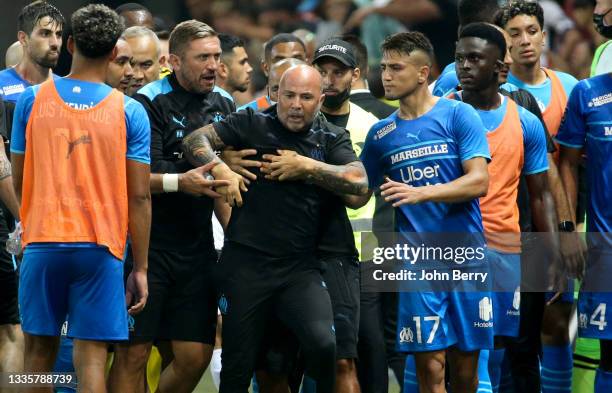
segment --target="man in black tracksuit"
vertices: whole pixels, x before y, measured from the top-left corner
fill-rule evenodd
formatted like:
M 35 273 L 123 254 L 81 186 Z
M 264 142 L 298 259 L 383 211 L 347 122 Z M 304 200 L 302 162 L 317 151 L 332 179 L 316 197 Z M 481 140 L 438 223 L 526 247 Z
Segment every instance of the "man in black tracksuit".
M 303 65 L 288 69 L 281 80 L 278 104 L 259 114 L 250 110 L 238 112 L 193 134 L 184 141 L 185 150 L 192 164 L 202 165 L 217 160 L 212 151 L 230 146 L 240 149 L 257 149 L 256 159 L 264 162 L 257 174 L 258 178 L 242 196 L 231 190 L 219 190 L 230 204 L 245 205 L 233 209 L 226 236 L 226 242 L 219 265 L 220 307 L 223 317 L 223 351 L 220 393 L 242 393 L 247 391 L 264 333 L 271 317 L 276 316 L 299 340 L 306 363 L 306 374 L 316 380 L 318 393 L 331 393 L 334 388 L 335 366 L 335 342 L 332 310 L 328 292 L 321 276 L 316 254 L 321 207 L 324 203 L 319 186 L 339 193 L 358 194 L 364 193 L 366 176 L 362 165 L 353 151 L 350 139 L 346 131 L 327 122 L 324 118 L 316 116 L 323 99 L 320 74 L 310 66 Z M 212 169 L 214 177 L 230 180 L 235 176 L 223 163 Z
M 147 359 L 154 341 L 170 341 L 172 364 L 164 369 L 160 378 L 160 392 L 192 392 L 210 362 L 215 338 L 217 310 L 215 289 L 211 270 L 217 259 L 212 232 L 211 219 L 214 203 L 216 213 L 223 206 L 211 197 L 219 196 L 209 187 L 214 184 L 204 176 L 209 167 L 196 168 L 185 159 L 181 148 L 182 140 L 194 130 L 221 119 L 235 110 L 233 102 L 213 90 L 221 49 L 217 34 L 206 24 L 192 20 L 179 24 L 170 36 L 170 58 L 174 71 L 170 76 L 146 85 L 134 96 L 146 109 L 151 123 L 151 171 L 152 217 L 148 270 L 149 300 L 145 311 L 129 320 L 130 343 L 118 345 L 110 378 L 111 390 L 117 392 L 140 391 Z M 129 259 L 125 269 L 129 269 Z

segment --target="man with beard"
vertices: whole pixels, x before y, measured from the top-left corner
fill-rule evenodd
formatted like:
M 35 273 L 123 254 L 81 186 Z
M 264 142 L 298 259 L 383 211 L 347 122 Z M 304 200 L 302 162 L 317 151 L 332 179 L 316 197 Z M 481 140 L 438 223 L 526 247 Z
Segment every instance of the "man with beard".
M 159 384 L 159 392 L 191 392 L 199 381 L 211 358 L 215 336 L 217 307 L 215 293 L 210 270 L 217 259 L 211 225 L 214 198 L 220 196 L 209 187 L 223 185 L 207 180 L 204 176 L 210 167 L 193 167 L 183 156 L 181 145 L 183 139 L 196 129 L 221 119 L 235 109 L 232 102 L 213 91 L 221 52 L 220 42 L 215 31 L 204 23 L 191 20 L 177 24 L 170 37 L 170 62 L 174 71 L 170 76 L 144 86 L 134 98 L 143 104 L 151 122 L 151 167 L 152 219 L 148 277 L 150 285 L 150 301 L 144 313 L 134 318 L 129 343 L 116 346 L 115 360 L 110 373 L 110 389 L 114 392 L 137 392 L 143 389 L 144 368 L 154 340 L 170 343 L 172 360 L 162 372 Z M 215 209 L 219 216 L 224 205 L 218 204 Z M 227 216 L 221 216 L 220 221 L 225 222 Z
M 228 145 L 244 148 L 255 148 L 263 161 L 257 181 L 251 183 L 249 191 L 241 197 L 239 193 L 229 195 L 228 202 L 240 206 L 232 212 L 219 269 L 221 297 L 219 303 L 223 318 L 223 365 L 220 392 L 246 392 L 265 331 L 271 316 L 276 316 L 297 336 L 303 351 L 308 375 L 317 381 L 318 392 L 334 392 L 335 366 L 335 342 L 332 312 L 328 292 L 319 272 L 320 265 L 315 255 L 324 201 L 317 186 L 340 193 L 361 195 L 365 186 L 363 166 L 356 158 L 346 132 L 317 115 L 323 98 L 321 76 L 310 66 L 300 65 L 287 70 L 281 79 L 278 104 L 261 113 L 248 110 L 235 113 L 225 120 L 200 129 L 184 140 L 184 148 L 191 162 L 200 165 L 219 160 L 212 150 L 224 149 Z M 212 170 L 213 175 L 227 178 L 228 168 L 223 163 Z M 268 219 L 268 225 L 260 226 L 263 219 Z
M 253 69 L 249 63 L 248 55 L 245 49 L 244 43 L 240 38 L 227 34 L 220 34 L 219 37 L 221 44 L 222 52 L 220 64 L 217 74 L 216 89 L 223 95 L 233 99 L 233 92 L 246 92 L 249 86 Z
M 132 51 L 130 46 L 125 39 L 121 38 L 117 41 L 116 48 L 117 48 L 116 55 L 108 65 L 105 83 L 127 95 L 133 75 L 134 75 L 131 63 L 132 61 Z
M 23 8 L 18 18 L 18 39 L 23 48 L 23 56 L 21 60 L 15 67 L 0 71 L 0 94 L 6 102 L 16 102 L 22 92 L 29 86 L 39 84 L 48 79 L 52 74 L 51 68 L 56 67 L 62 43 L 62 31 L 64 19 L 58 8 L 44 1 L 37 1 Z
M 330 292 L 336 330 L 337 352 L 337 373 L 336 392 L 359 392 L 355 360 L 357 356 L 357 342 L 359 322 L 359 300 L 360 296 L 358 255 L 362 249 L 360 233 L 372 231 L 372 219 L 374 211 L 374 198 L 370 199 L 367 205 L 356 210 L 347 211 L 341 197 L 328 192 L 318 251 L 318 257 L 325 268 L 323 277 Z M 354 150 L 360 152 L 369 130 L 378 120 L 375 116 L 349 101 L 351 85 L 359 78 L 360 74 L 353 48 L 349 43 L 340 39 L 334 38 L 322 43 L 315 51 L 313 65 L 321 73 L 325 97 L 321 109 L 328 121 L 349 131 Z
M 37 1 L 23 8 L 18 18 L 18 41 L 23 49 L 23 55 L 15 67 L 0 71 L 0 97 L 5 101 L 2 105 L 6 106 L 6 115 L 10 120 L 16 102 L 24 90 L 29 86 L 41 83 L 49 78 L 52 74 L 51 68 L 56 65 L 62 43 L 62 30 L 65 19 L 57 8 L 45 1 Z M 23 367 L 23 335 L 21 331 L 18 307 L 18 277 L 14 267 L 13 261 L 4 246 L 8 237 L 9 229 L 13 227 L 13 218 L 19 219 L 19 206 L 12 183 L 11 174 L 11 165 L 3 148 L 0 154 L 0 196 L 4 204 L 0 210 L 0 297 L 0 359 L 0 371 L 20 371 Z M 11 125 L 7 125 L 7 131 L 2 138 L 9 139 Z

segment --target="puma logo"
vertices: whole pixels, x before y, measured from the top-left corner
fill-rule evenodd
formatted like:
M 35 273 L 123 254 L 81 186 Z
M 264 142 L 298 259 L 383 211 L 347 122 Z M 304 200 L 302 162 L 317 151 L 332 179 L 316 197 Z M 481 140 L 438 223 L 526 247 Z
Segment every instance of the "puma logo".
M 74 150 L 77 145 L 82 144 L 90 144 L 92 143 L 92 139 L 90 135 L 86 134 L 81 136 L 73 141 L 70 141 L 68 137 L 64 135 L 62 135 L 66 140 L 68 144 L 68 151 L 66 157 L 66 159 L 68 159 Z

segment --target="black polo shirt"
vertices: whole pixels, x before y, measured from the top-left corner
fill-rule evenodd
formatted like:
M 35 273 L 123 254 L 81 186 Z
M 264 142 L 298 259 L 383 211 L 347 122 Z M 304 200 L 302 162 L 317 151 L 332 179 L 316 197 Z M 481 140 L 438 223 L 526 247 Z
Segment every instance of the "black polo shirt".
M 274 257 L 284 257 L 315 252 L 317 244 L 323 195 L 321 188 L 302 181 L 267 181 L 259 171 L 255 170 L 258 179 L 250 183 L 248 192 L 242 194 L 243 206 L 233 208 L 226 235 L 226 242 L 234 243 L 251 248 Z M 278 118 L 275 105 L 262 112 L 255 112 L 251 109 L 231 114 L 223 120 L 213 124 L 215 130 L 225 145 L 232 146 L 238 149 L 257 149 L 257 154 L 254 158 L 260 161 L 263 154 L 274 154 L 277 149 L 291 150 L 308 157 L 334 165 L 344 165 L 358 160 L 353 150 L 349 136 L 344 129 L 337 127 L 318 116 L 308 130 L 301 132 L 293 132 L 284 127 Z

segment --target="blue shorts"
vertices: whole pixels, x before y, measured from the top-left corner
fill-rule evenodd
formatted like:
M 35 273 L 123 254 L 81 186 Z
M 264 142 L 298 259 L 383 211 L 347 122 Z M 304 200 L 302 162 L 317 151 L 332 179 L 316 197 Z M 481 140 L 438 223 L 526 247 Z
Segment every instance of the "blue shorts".
M 404 352 L 419 352 L 440 350 L 456 345 L 460 351 L 470 351 L 493 348 L 493 308 L 490 292 L 458 292 L 400 292 L 399 297 L 399 309 L 397 330 L 398 336 L 398 350 Z
M 23 331 L 31 335 L 59 336 L 63 322 L 68 321 L 67 337 L 81 339 L 101 341 L 119 341 L 128 339 L 127 312 L 123 279 L 123 263 L 109 253 L 106 248 L 60 247 L 56 246 L 40 247 L 26 247 L 21 267 L 20 276 L 19 304 Z
M 587 263 L 584 280 L 579 294 L 578 303 L 578 333 L 580 337 L 608 340 L 612 340 L 612 327 L 610 318 L 612 317 L 612 290 L 609 285 L 610 278 L 612 277 L 612 254 L 589 252 L 587 259 Z
M 493 282 L 493 291 L 492 293 L 493 305 L 494 326 L 495 336 L 499 336 L 518 337 L 520 322 L 520 292 L 521 270 L 520 254 L 513 254 L 500 252 L 489 248 L 487 251 L 487 257 L 490 265 Z

